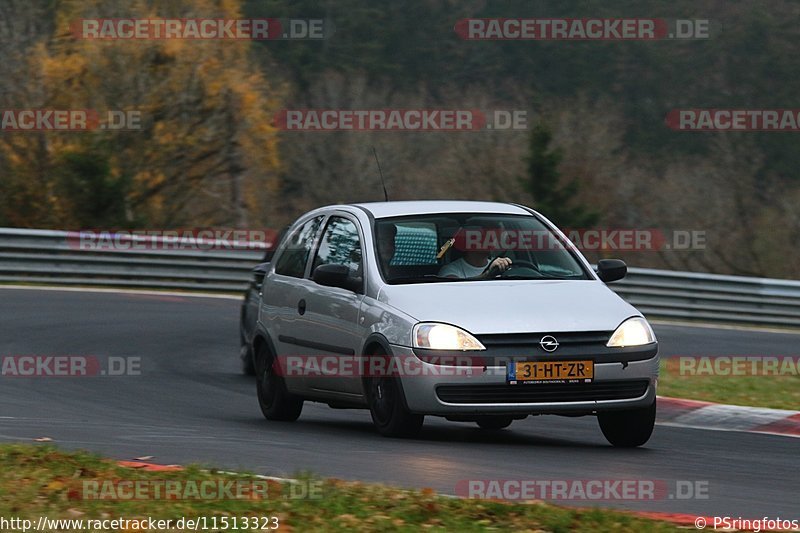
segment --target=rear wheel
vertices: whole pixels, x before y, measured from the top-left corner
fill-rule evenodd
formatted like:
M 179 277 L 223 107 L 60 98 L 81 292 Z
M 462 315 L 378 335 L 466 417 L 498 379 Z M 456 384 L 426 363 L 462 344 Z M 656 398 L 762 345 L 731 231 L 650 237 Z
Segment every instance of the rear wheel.
M 650 406 L 643 408 L 618 411 L 612 411 L 598 413 L 598 420 L 602 433 L 613 446 L 620 447 L 636 447 L 645 444 L 649 439 L 653 432 L 656 414 L 656 400 Z
M 240 355 L 243 374 L 252 376 L 256 374 L 254 360 L 251 348 L 247 340 L 247 334 L 246 336 L 244 325 L 246 318 L 245 306 L 243 306 L 240 315 L 240 322 L 239 326 L 240 334 Z
M 303 399 L 289 393 L 286 387 L 284 379 L 275 372 L 275 359 L 265 344 L 259 348 L 256 360 L 257 394 L 260 407 L 266 419 L 278 421 L 294 421 L 300 416 L 303 405 Z
M 401 384 L 397 378 L 381 376 L 367 379 L 365 384 L 368 403 L 373 423 L 381 435 L 389 437 L 414 437 L 419 433 L 424 421 L 424 415 L 413 414 L 407 408 Z M 375 356 L 386 356 L 382 353 L 376 353 Z
M 508 416 L 488 416 L 480 418 L 476 421 L 478 426 L 482 429 L 487 430 L 499 430 L 509 427 L 513 421 L 513 418 Z
M 253 360 L 251 348 L 246 345 L 242 345 L 240 352 L 241 363 L 242 369 L 243 374 L 250 376 L 256 375 L 255 365 Z

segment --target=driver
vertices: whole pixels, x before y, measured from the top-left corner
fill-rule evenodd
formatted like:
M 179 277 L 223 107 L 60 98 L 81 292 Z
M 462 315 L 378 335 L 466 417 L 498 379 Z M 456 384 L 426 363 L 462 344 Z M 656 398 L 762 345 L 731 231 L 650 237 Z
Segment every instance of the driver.
M 499 257 L 490 261 L 490 255 L 488 251 L 470 250 L 464 252 L 462 257 L 443 266 L 437 275 L 444 277 L 467 279 L 468 278 L 486 279 L 494 277 L 506 271 L 512 265 L 512 259 L 505 257 Z

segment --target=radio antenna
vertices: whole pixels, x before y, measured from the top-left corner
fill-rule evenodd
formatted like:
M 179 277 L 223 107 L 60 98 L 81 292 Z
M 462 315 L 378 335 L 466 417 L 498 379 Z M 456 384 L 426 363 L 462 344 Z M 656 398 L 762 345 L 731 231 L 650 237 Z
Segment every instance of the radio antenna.
M 388 194 L 385 185 L 385 183 L 381 168 L 377 154 L 376 150 L 372 145 L 372 149 L 379 173 L 383 190 L 385 199 L 385 201 L 389 202 Z

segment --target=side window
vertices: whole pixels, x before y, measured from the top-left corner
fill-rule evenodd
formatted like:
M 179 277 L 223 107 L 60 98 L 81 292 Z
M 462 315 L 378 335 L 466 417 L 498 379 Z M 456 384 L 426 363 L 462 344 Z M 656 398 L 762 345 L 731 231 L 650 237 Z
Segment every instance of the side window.
M 283 250 L 276 264 L 275 271 L 278 274 L 300 278 L 302 278 L 309 255 L 323 217 L 319 216 L 307 222 L 290 235 L 286 242 Z
M 358 231 L 354 223 L 346 218 L 333 216 L 330 220 L 322 237 L 313 265 L 312 270 L 318 266 L 329 264 L 345 265 L 349 267 L 352 275 L 357 276 L 361 275 L 362 250 Z

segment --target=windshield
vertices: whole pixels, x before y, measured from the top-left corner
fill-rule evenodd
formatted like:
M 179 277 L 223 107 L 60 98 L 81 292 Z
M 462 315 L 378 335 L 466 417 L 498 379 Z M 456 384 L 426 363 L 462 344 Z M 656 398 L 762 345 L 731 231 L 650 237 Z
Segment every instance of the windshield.
M 375 222 L 376 248 L 382 277 L 390 284 L 409 283 L 428 283 L 467 280 L 528 279 L 534 280 L 553 279 L 591 279 L 578 259 L 544 223 L 534 216 L 465 213 L 461 214 L 429 214 L 380 219 Z M 505 258 L 502 269 L 495 268 L 494 264 L 498 258 Z

